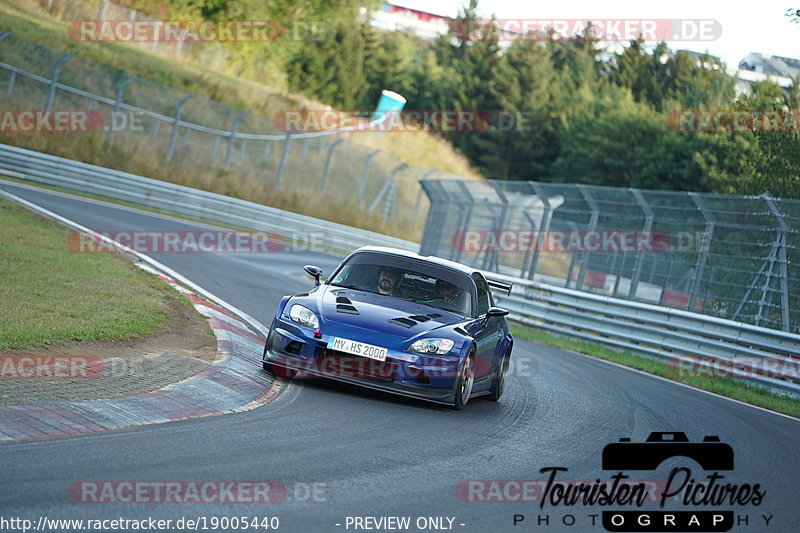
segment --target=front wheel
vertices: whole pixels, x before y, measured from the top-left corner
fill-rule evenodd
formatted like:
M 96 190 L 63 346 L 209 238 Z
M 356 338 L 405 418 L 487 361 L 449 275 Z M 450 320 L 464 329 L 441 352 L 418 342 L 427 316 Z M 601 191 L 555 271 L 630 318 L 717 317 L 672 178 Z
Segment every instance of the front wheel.
M 458 379 L 455 386 L 455 397 L 453 407 L 457 410 L 463 409 L 469 401 L 474 383 L 475 373 L 475 360 L 474 353 L 470 351 L 463 362 L 460 370 Z
M 510 362 L 511 350 L 510 346 L 504 355 L 497 372 L 493 378 L 489 395 L 485 398 L 491 401 L 498 401 L 504 392 L 505 384 Z

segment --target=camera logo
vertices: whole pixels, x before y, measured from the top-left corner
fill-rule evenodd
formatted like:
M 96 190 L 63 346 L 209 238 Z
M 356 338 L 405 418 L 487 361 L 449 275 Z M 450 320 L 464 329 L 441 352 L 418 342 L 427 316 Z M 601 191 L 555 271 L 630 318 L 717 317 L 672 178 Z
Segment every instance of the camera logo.
M 644 443 L 633 443 L 629 438 L 621 438 L 619 442 L 607 444 L 604 448 L 602 454 L 602 469 L 607 470 L 654 470 L 664 461 L 670 458 L 682 456 L 695 460 L 705 470 L 734 470 L 734 452 L 730 445 L 721 442 L 718 436 L 706 436 L 702 442 L 690 442 L 686 434 L 682 432 L 652 432 Z
M 655 533 L 726 532 L 737 526 L 762 525 L 769 527 L 774 515 L 761 514 L 750 516 L 745 509 L 761 506 L 767 492 L 760 483 L 738 481 L 733 473 L 735 466 L 734 449 L 717 436 L 706 436 L 698 441 L 690 440 L 684 432 L 651 432 L 644 441 L 635 442 L 628 436 L 604 445 L 600 458 L 606 478 L 578 482 L 559 479 L 570 468 L 555 466 L 542 467 L 539 472 L 548 476 L 537 499 L 540 509 L 562 507 L 568 509 L 578 506 L 588 506 L 595 512 L 589 514 L 585 526 L 601 526 L 607 532 L 650 532 Z M 535 523 L 549 525 L 551 517 L 568 527 L 580 521 L 579 514 L 567 512 L 560 515 L 538 514 Z M 513 525 L 529 523 L 525 514 L 514 514 Z M 653 472 L 648 479 L 638 479 L 642 474 L 629 475 L 626 471 Z M 594 511 L 599 507 L 603 512 Z M 698 464 L 701 472 L 696 471 Z

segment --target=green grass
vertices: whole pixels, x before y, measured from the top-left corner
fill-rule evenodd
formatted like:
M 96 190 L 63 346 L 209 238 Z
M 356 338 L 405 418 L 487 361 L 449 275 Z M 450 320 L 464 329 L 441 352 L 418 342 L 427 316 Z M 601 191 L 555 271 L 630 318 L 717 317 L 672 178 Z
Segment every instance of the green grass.
M 0 224 L 3 228 L 0 238 L 0 350 L 21 349 L 63 344 L 74 341 L 109 340 L 137 338 L 155 333 L 168 319 L 167 306 L 180 299 L 178 294 L 158 279 L 138 269 L 123 257 L 104 253 L 73 253 L 68 248 L 69 233 L 54 223 L 42 219 L 0 198 Z
M 665 362 L 643 357 L 627 352 L 613 350 L 594 343 L 573 340 L 568 338 L 554 335 L 532 327 L 511 322 L 510 328 L 513 335 L 518 338 L 538 342 L 573 351 L 633 368 L 694 387 L 792 416 L 800 418 L 800 401 L 786 396 L 779 396 L 761 388 L 753 387 L 728 379 L 708 377 L 693 377 L 675 376 L 675 370 L 668 367 Z

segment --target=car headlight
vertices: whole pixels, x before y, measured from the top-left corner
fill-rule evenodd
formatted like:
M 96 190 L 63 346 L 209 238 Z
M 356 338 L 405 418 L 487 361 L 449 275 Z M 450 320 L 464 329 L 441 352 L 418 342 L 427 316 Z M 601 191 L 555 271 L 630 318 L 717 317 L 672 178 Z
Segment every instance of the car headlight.
M 427 338 L 418 340 L 411 344 L 409 348 L 412 352 L 423 354 L 447 354 L 453 347 L 454 343 L 452 340 L 440 338 Z
M 319 322 L 317 316 L 311 311 L 305 307 L 300 305 L 293 305 L 290 310 L 290 317 L 293 321 L 314 329 L 319 329 Z

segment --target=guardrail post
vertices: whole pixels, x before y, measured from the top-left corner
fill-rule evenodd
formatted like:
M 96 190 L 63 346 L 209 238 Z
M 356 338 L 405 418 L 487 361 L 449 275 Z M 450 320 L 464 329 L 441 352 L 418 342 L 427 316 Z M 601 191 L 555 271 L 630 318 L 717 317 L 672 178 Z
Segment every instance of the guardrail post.
M 782 331 L 790 331 L 788 280 L 787 235 L 790 229 L 785 217 L 778 209 L 772 197 L 769 192 L 765 192 L 761 196 L 778 223 L 776 239 L 773 248 L 775 260 L 769 273 L 769 288 L 765 282 L 765 289 L 759 302 L 759 308 L 756 325 L 761 325 L 768 302 L 769 295 L 773 292 L 774 278 L 776 273 L 781 286 L 780 290 Z M 774 273 L 776 265 L 778 272 Z
M 591 216 L 587 231 L 591 232 L 596 231 L 599 215 L 599 208 L 589 189 L 585 185 L 579 184 L 577 187 L 582 196 L 591 210 Z M 583 290 L 583 286 L 588 256 L 588 251 L 584 250 L 581 255 L 581 262 L 577 278 L 576 277 L 575 288 L 577 290 Z
M 106 144 L 111 144 L 113 136 L 115 120 L 126 88 L 129 84 L 136 80 L 136 76 L 130 76 L 118 85 L 115 96 L 115 101 L 111 116 L 110 122 L 108 126 L 108 131 L 106 140 Z
M 268 160 L 270 153 L 272 144 L 272 140 L 265 140 L 265 144 L 262 153 L 261 162 L 264 163 Z
M 420 189 L 419 189 L 415 206 L 412 218 L 415 220 L 419 217 L 419 212 L 421 207 L 423 191 L 423 188 L 421 184 L 421 181 L 429 178 L 439 170 L 431 169 L 423 175 L 419 182 L 420 184 Z
M 459 219 L 456 232 L 460 232 L 460 235 L 464 236 L 466 231 L 469 227 L 475 206 L 475 200 L 468 188 L 463 181 L 460 180 L 456 183 L 466 199 L 462 204 L 464 206 L 458 213 Z M 461 245 L 455 249 L 451 248 L 450 258 L 459 261 L 464 248 L 465 241 L 462 241 Z M 469 208 L 465 208 L 468 204 Z
M 183 53 L 183 48 L 184 48 L 188 33 L 185 29 L 181 29 L 179 34 L 179 38 L 176 47 L 176 57 L 182 57 Z
M 16 72 L 11 70 L 9 78 L 8 84 L 6 88 L 5 97 L 7 99 L 11 99 L 13 92 L 15 84 L 16 78 Z
M 543 204 L 544 208 L 541 225 L 537 232 L 536 236 L 533 256 L 527 273 L 527 279 L 533 280 L 537 269 L 541 246 L 542 237 L 549 231 L 550 222 L 552 213 L 552 208 L 548 198 L 542 189 L 539 183 L 532 181 L 528 182 L 536 195 Z M 525 275 L 524 272 L 520 274 Z
M 159 39 L 159 32 L 161 28 L 162 23 L 159 19 L 153 22 L 155 26 L 154 31 L 154 37 L 151 46 L 151 53 L 156 53 L 158 47 Z
M 10 99 L 13 94 L 13 89 L 15 84 L 16 78 L 16 71 L 11 70 L 9 76 L 9 80 L 6 89 L 5 99 Z M 7 31 L 0 33 L 0 41 L 5 39 L 12 35 L 10 32 Z
M 654 220 L 654 213 L 640 190 L 631 188 L 630 191 L 646 216 L 643 232 L 651 232 Z M 634 268 L 629 290 L 628 299 L 633 300 L 635 299 L 639 281 L 644 257 L 643 250 L 639 249 L 637 252 Z
M 366 156 L 363 169 L 360 178 L 358 192 L 358 203 L 362 203 L 366 189 L 366 185 L 368 177 L 369 169 L 372 158 L 382 151 L 379 149 L 374 151 Z
M 184 130 L 183 138 L 181 144 L 181 148 L 184 149 L 188 146 L 190 135 L 192 130 L 188 127 L 187 126 Z
M 507 214 L 509 202 L 505 194 L 500 187 L 498 181 L 491 181 L 490 183 L 502 204 L 498 220 L 493 220 L 494 227 L 493 230 L 503 231 Z M 499 265 L 497 247 L 495 247 L 491 250 L 485 250 L 482 270 L 492 270 L 493 266 L 495 272 L 499 272 Z M 489 204 L 489 209 L 492 209 L 494 215 L 493 205 Z
M 216 159 L 221 141 L 221 137 L 220 136 L 215 134 L 214 139 L 214 141 L 211 152 L 211 156 L 210 156 L 212 161 Z
M 291 139 L 291 133 L 289 130 L 286 135 L 283 146 L 276 177 L 275 187 L 274 189 L 277 193 L 280 189 L 285 166 L 289 151 Z
M 702 283 L 704 272 L 715 227 L 715 217 L 701 196 L 693 192 L 688 192 L 690 197 L 701 212 L 706 222 L 703 238 L 703 242 L 700 249 L 698 258 L 691 281 L 689 302 L 687 310 L 694 311 L 700 287 Z
M 183 107 L 189 100 L 195 96 L 194 94 L 188 94 L 179 101 L 177 105 L 171 131 L 166 159 L 167 162 L 171 162 L 173 158 L 175 149 L 175 142 Z
M 441 255 L 438 249 L 450 202 L 440 183 L 435 181 L 420 180 L 420 184 L 423 190 L 428 197 L 430 202 L 430 208 L 428 213 L 420 247 L 420 254 L 425 255 Z
M 384 221 L 388 220 L 390 211 L 394 214 L 395 208 L 395 192 L 396 188 L 395 185 L 396 175 L 401 171 L 409 166 L 407 163 L 403 163 L 392 170 L 390 179 L 388 183 L 389 187 L 384 203 L 382 217 Z
M 389 207 L 389 202 L 393 200 L 393 190 L 395 175 L 409 165 L 406 163 L 402 163 L 392 170 L 388 179 L 384 184 L 369 207 L 367 212 L 371 213 L 375 210 L 381 201 L 384 200 L 384 207 L 383 214 L 385 220 L 387 217 L 387 210 Z
M 54 98 L 59 75 L 64 64 L 75 55 L 72 53 L 68 53 L 60 58 L 54 65 L 51 77 L 49 89 L 45 106 L 45 111 L 50 111 Z
M 240 145 L 239 149 L 239 153 L 237 161 L 237 166 L 241 167 L 243 163 L 245 154 L 246 154 L 246 148 L 248 143 L 248 139 L 242 139 Z
M 345 139 L 341 138 L 337 138 L 329 147 L 324 166 L 322 179 L 320 189 L 320 201 L 324 200 L 327 191 L 329 179 L 331 163 L 334 152 L 336 149 Z M 307 139 L 305 142 L 305 146 L 309 145 Z
M 230 160 L 233 148 L 233 144 L 239 122 L 246 116 L 251 113 L 249 111 L 244 111 L 235 117 L 232 123 L 231 130 L 229 137 L 224 160 L 223 167 L 224 170 L 228 170 L 230 165 Z
M 572 281 L 573 272 L 576 260 L 579 254 L 575 253 L 570 253 L 570 263 L 568 267 L 567 276 L 565 280 L 565 287 L 569 288 Z M 571 229 L 571 231 L 577 234 L 579 230 L 577 225 L 573 222 L 567 220 L 566 223 Z

